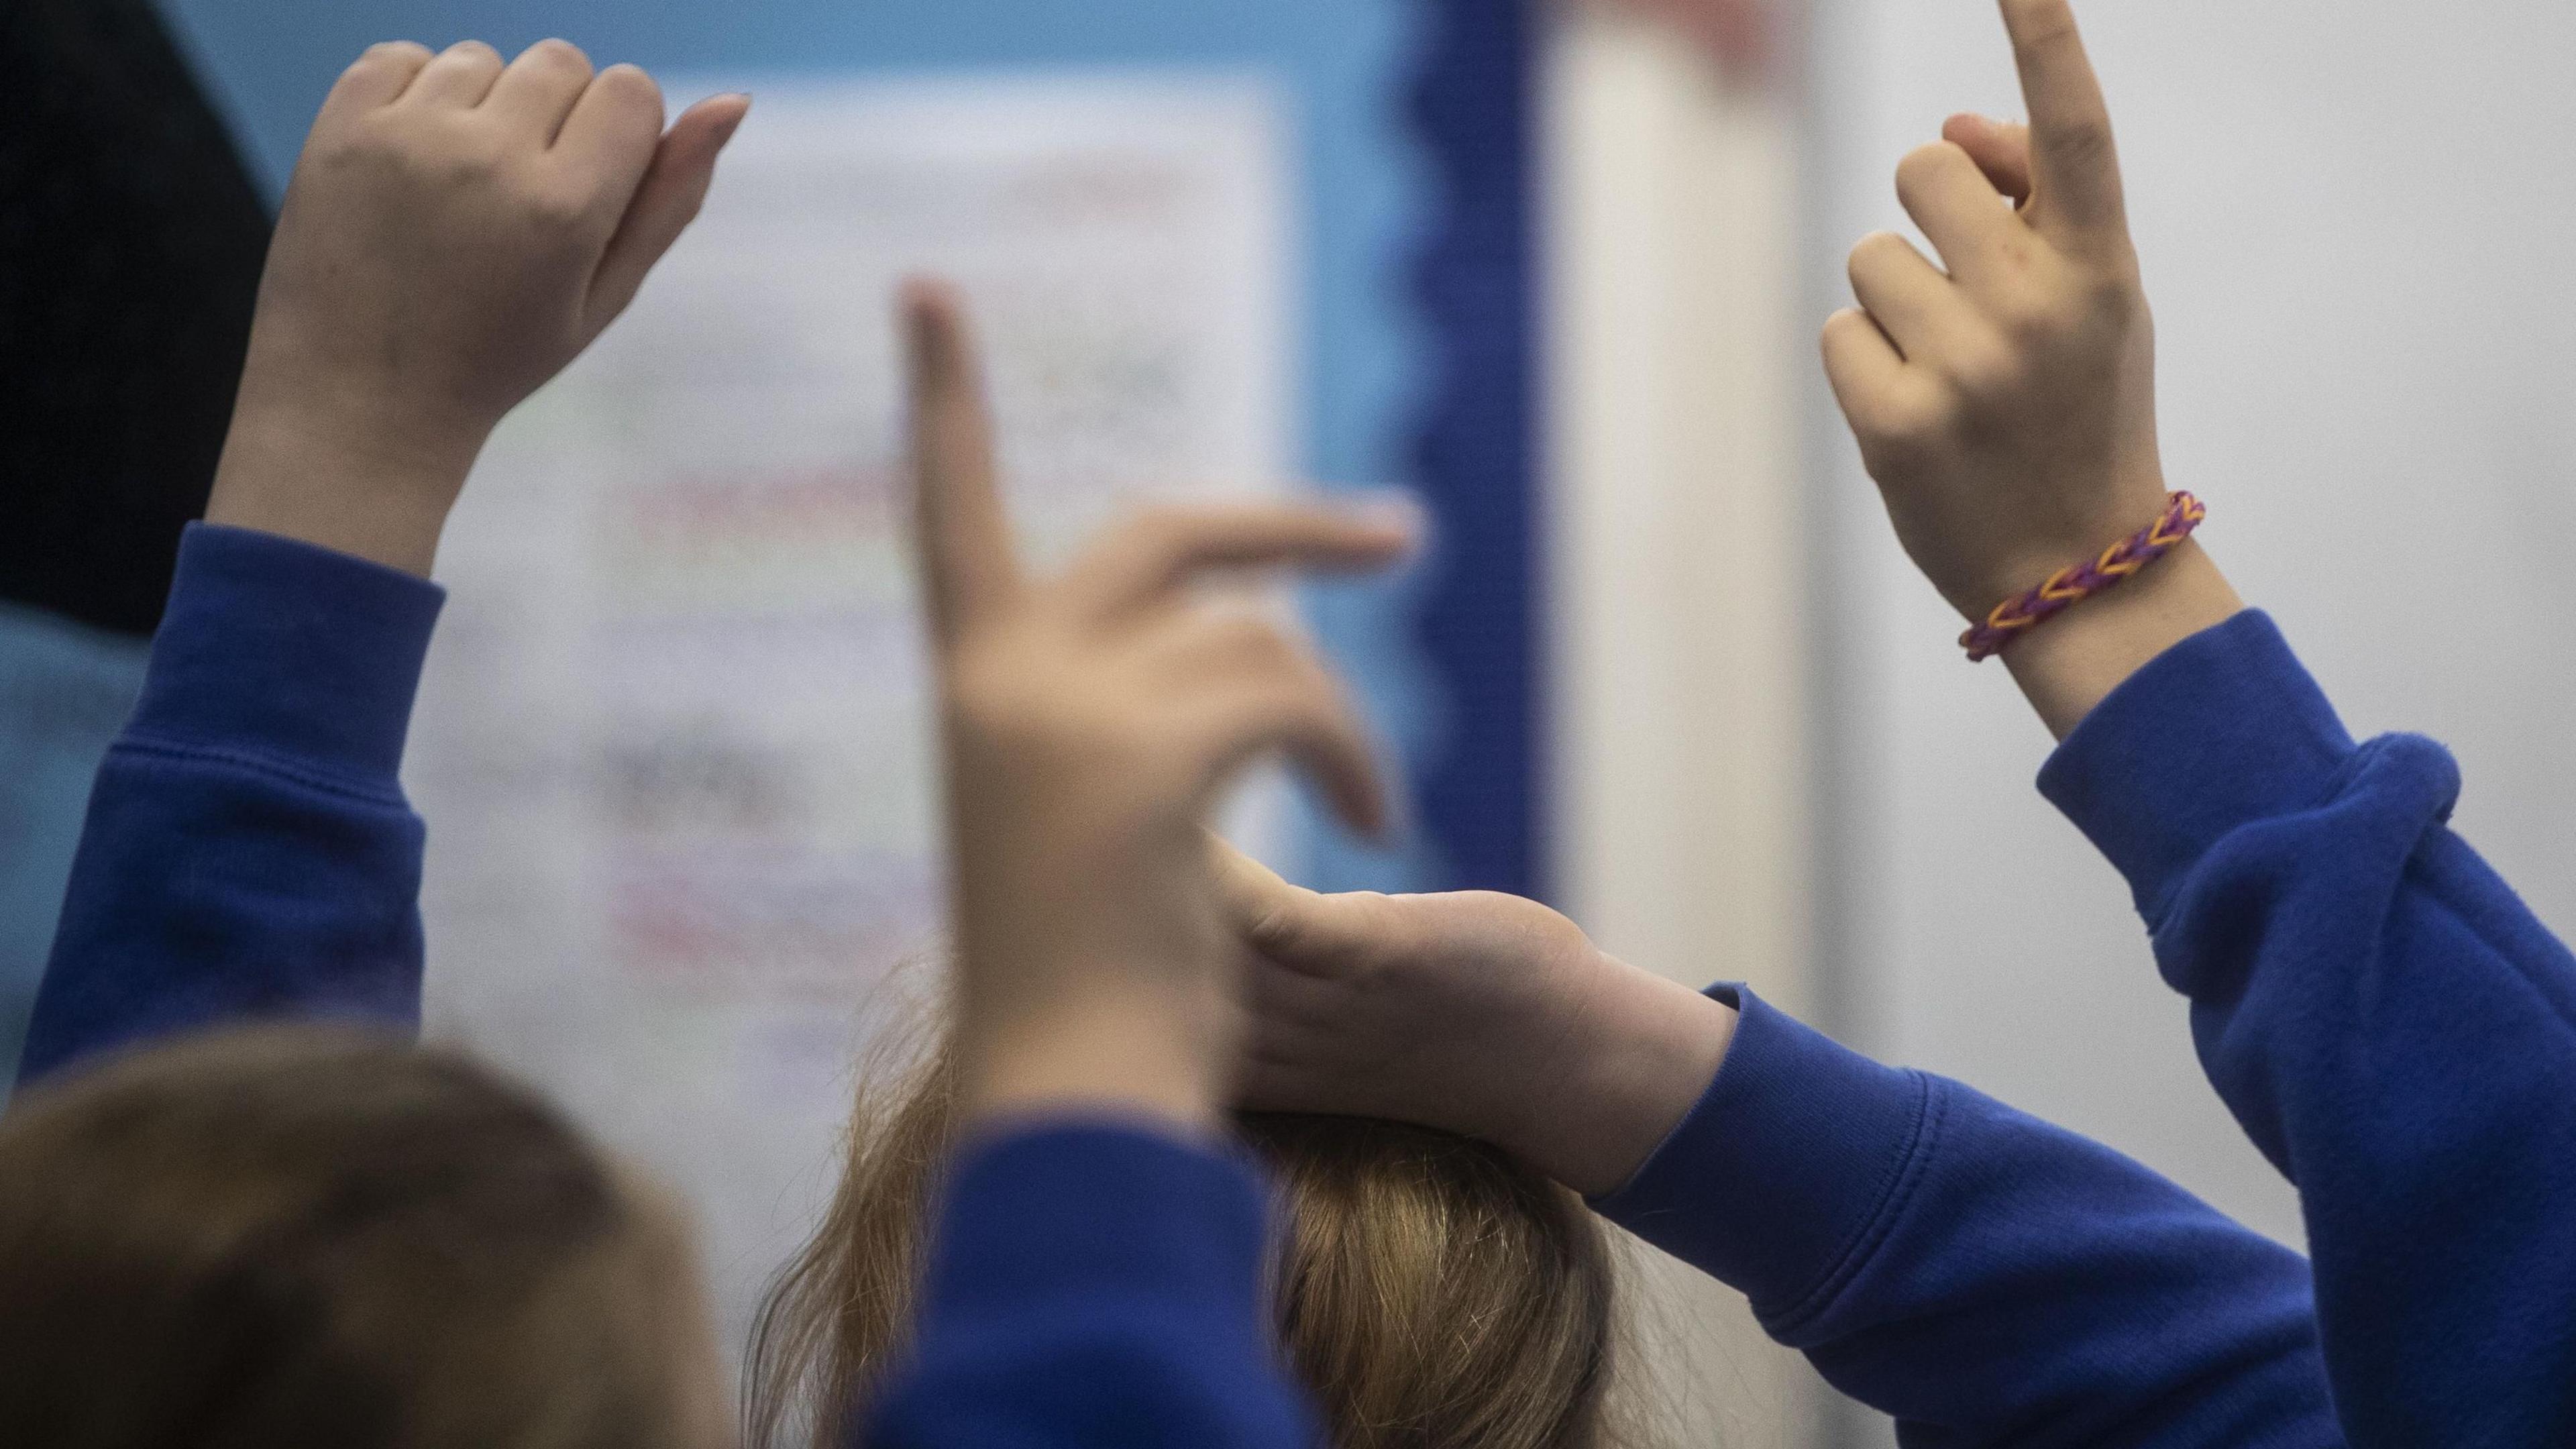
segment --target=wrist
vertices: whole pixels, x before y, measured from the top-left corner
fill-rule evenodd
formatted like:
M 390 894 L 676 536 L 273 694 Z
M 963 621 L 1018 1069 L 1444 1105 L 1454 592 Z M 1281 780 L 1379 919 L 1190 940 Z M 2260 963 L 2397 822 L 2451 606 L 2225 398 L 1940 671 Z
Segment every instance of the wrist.
M 2184 639 L 2225 621 L 2244 608 L 2242 600 L 2197 541 L 2188 539 L 2117 587 L 2089 598 L 2035 628 L 2005 648 L 2000 656 L 2035 710 L 2057 738 L 2064 739 L 2096 705 L 2136 671 Z
M 1038 1008 L 1007 1012 L 980 1010 L 970 1000 L 961 1014 L 957 1040 L 961 1108 L 965 1121 L 987 1123 L 1063 1115 L 1135 1117 L 1198 1135 L 1215 1135 L 1223 1117 L 1232 1044 L 1241 1030 L 1226 1002 L 1184 1000 L 1179 992 L 1097 989 Z
M 276 402 L 260 396 L 269 389 L 246 381 L 208 501 L 206 521 L 272 533 L 332 549 L 428 578 L 445 521 L 491 429 L 470 419 L 439 419 L 379 401 L 311 394 Z
M 1567 1186 L 1588 1196 L 1610 1192 L 1628 1180 L 1697 1103 L 1722 1065 L 1736 1028 L 1736 1010 L 1674 981 L 1603 955 L 1581 1011 L 1575 1014 L 1556 1071 L 1531 1082 L 1530 1108 L 1500 1144 Z

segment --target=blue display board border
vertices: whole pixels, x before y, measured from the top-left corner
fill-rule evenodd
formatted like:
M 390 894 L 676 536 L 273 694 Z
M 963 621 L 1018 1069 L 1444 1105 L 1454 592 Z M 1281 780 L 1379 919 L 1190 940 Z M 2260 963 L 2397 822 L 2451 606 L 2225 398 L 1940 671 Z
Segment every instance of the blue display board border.
M 1538 544 L 1537 273 L 1534 149 L 1538 15 L 1531 0 L 1421 0 L 1431 12 L 1408 109 L 1437 173 L 1437 217 L 1413 261 L 1411 280 L 1433 342 L 1434 375 L 1410 450 L 1417 482 L 1434 520 L 1439 552 L 1416 625 L 1426 662 L 1443 687 L 1448 727 L 1416 784 L 1422 821 L 1451 885 L 1545 897 L 1549 883 L 1545 859 L 1546 719 L 1539 619 L 1544 576 Z

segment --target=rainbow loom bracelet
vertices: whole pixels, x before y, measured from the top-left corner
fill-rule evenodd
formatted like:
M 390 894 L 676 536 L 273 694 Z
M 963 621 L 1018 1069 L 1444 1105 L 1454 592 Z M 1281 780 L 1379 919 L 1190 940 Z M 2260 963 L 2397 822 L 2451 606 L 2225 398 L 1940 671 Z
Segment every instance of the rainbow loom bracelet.
M 2189 536 L 2206 517 L 2206 507 L 2187 490 L 2170 493 L 2163 511 L 2151 525 L 2105 549 L 2097 558 L 2060 569 L 2040 585 L 1997 604 L 1983 623 L 1963 634 L 1959 641 L 1971 663 L 1993 656 L 2024 633 L 2077 602 L 2119 584 L 2171 550 Z

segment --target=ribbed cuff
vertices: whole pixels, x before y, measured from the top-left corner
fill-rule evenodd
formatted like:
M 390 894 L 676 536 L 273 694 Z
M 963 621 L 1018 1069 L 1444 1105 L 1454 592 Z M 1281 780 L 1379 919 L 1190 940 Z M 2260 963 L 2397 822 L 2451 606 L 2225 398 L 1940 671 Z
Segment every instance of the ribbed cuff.
M 1919 1073 L 1890 1068 L 1850 1051 L 1759 1000 L 1747 988 L 1723 984 L 1709 993 L 1736 1006 L 1740 1019 L 1724 1062 L 1702 1098 L 1627 1185 L 1593 1202 L 1596 1209 L 1625 1228 L 1744 1292 L 1774 1331 L 1843 1284 L 1877 1245 L 1928 1155 L 1938 1082 Z
M 435 584 L 353 556 L 259 531 L 196 523 L 185 531 L 170 598 L 128 736 L 200 749 L 233 750 L 320 770 L 355 784 L 391 788 L 398 772 L 417 686 L 444 591 Z
M 2100 703 L 2050 757 L 2038 776 L 2039 788 L 2127 878 L 2139 910 L 2152 928 L 2162 920 L 2174 887 L 2207 850 L 2231 830 L 2259 819 L 2309 808 L 2328 798 L 2356 755 L 2356 745 L 2267 614 L 2251 609 L 2177 644 L 2136 672 Z
M 1243 1162 L 1147 1129 L 1092 1123 L 1059 1123 L 1019 1129 L 967 1149 L 947 1187 L 925 1307 L 928 1314 L 953 1319 L 1024 1310 L 1034 1302 L 1107 1296 L 1179 1303 L 1257 1323 L 1266 1238 L 1264 1193 L 1257 1175 Z

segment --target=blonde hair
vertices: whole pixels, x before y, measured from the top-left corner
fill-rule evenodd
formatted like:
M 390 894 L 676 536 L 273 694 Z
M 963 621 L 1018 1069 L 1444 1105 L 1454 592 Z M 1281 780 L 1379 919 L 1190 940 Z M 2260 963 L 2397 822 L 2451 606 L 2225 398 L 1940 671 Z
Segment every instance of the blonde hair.
M 1600 1449 L 1620 1440 L 1609 1414 L 1617 1335 L 1617 1261 L 1609 1232 L 1576 1196 L 1490 1145 L 1422 1127 L 1349 1117 L 1244 1114 L 1239 1130 L 1274 1176 L 1285 1230 L 1272 1271 L 1272 1296 L 1282 1350 L 1319 1407 L 1334 1449 Z M 824 1448 L 844 1442 L 846 1411 L 863 1403 L 905 1352 L 937 1181 L 956 1132 L 956 1078 L 948 1051 L 903 1043 L 862 1077 L 841 1182 L 819 1230 L 774 1283 L 756 1327 L 746 1371 L 746 1417 L 753 1446 Z
M 242 1031 L 129 1055 L 25 1094 L 0 1121 L 0 1443 L 79 1449 L 226 1449 L 295 1444 L 316 1449 L 663 1449 L 681 1442 L 684 1393 L 675 1348 L 697 1303 L 693 1259 L 675 1218 L 631 1194 L 603 1158 L 545 1104 L 460 1055 L 344 1031 L 303 1028 Z

